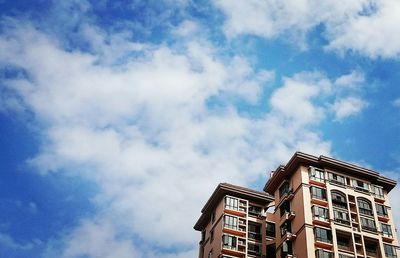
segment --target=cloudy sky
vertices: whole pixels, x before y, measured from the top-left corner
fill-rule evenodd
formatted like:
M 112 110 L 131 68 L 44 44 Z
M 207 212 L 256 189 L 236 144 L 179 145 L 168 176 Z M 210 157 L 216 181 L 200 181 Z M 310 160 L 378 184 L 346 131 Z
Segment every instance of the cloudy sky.
M 400 2 L 396 0 L 317 1 L 313 0 L 217 0 L 91 1 L 79 0 L 51 1 L 0 0 L 0 256 L 55 258 L 196 257 L 200 234 L 192 229 L 204 203 L 219 182 L 229 182 L 261 190 L 271 170 L 284 163 L 298 150 L 317 155 L 327 155 L 366 166 L 398 180 L 400 176 L 400 14 Z M 400 215 L 400 204 L 392 201 L 395 214 Z

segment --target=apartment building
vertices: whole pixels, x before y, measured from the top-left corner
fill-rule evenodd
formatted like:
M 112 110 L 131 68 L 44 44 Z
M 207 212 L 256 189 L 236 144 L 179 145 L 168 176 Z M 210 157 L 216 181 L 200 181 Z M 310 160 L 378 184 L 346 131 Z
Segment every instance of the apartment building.
M 396 182 L 374 171 L 352 164 L 323 156 L 318 157 L 299 152 L 296 152 L 286 165 L 279 166 L 271 175 L 264 188 L 264 193 L 235 186 L 230 187 L 231 192 L 221 190 L 221 184 L 202 210 L 202 214 L 194 229 L 202 231 L 199 258 L 263 257 L 330 258 L 364 257 L 389 258 L 398 257 L 399 249 L 393 216 L 387 194 L 395 187 Z M 234 193 L 238 188 L 258 196 L 264 196 L 263 201 L 252 198 L 245 194 L 238 195 Z M 236 198 L 238 204 L 232 205 L 242 213 L 230 211 L 231 201 L 230 196 Z M 228 230 L 231 225 L 237 230 Z M 218 224 L 215 216 L 220 216 Z M 216 192 L 221 192 L 217 199 Z M 211 242 L 212 232 L 214 236 Z
M 201 240 L 199 244 L 199 258 L 207 258 L 256 257 L 266 257 L 267 251 L 268 240 L 275 238 L 275 225 L 272 213 L 267 216 L 266 210 L 274 200 L 273 196 L 266 193 L 253 190 L 246 188 L 225 183 L 220 183 L 207 202 L 202 210 L 202 214 L 194 227 L 195 230 L 201 231 Z M 275 247 L 272 251 L 275 253 Z

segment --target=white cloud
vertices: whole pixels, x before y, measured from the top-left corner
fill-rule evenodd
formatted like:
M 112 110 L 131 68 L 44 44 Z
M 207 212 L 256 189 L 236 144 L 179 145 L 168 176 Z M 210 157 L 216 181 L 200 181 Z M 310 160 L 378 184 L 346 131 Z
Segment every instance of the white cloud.
M 33 248 L 34 247 L 34 243 L 29 243 L 23 244 L 19 243 L 10 236 L 10 235 L 0 232 L 0 246 L 3 246 L 4 249 L 20 250 L 24 251 L 25 250 L 29 250 Z
M 351 50 L 373 58 L 378 57 L 398 57 L 400 53 L 400 37 L 397 32 L 399 22 L 400 3 L 395 0 L 388 0 L 380 1 L 372 0 L 338 1 L 293 0 L 289 1 L 264 0 L 253 0 L 249 1 L 241 0 L 236 1 L 230 0 L 215 0 L 213 4 L 225 14 L 224 32 L 229 37 L 234 37 L 243 34 L 249 34 L 269 38 L 277 37 L 283 35 L 293 37 L 295 43 L 304 46 L 307 33 L 314 29 L 319 25 L 324 25 L 325 31 L 323 35 L 329 42 L 326 48 L 340 51 Z
M 391 103 L 396 107 L 400 107 L 400 98 L 396 99 Z
M 329 102 L 334 95 L 333 82 L 319 73 L 301 73 L 287 79 L 273 92 L 270 101 L 272 109 L 256 119 L 239 112 L 232 103 L 237 100 L 251 104 L 258 103 L 265 84 L 273 79 L 273 71 L 255 71 L 246 59 L 236 56 L 226 60 L 218 58 L 217 51 L 212 45 L 203 39 L 197 42 L 186 39 L 184 46 L 178 50 L 165 45 L 155 46 L 140 44 L 141 56 L 127 58 L 120 65 L 110 65 L 108 57 L 121 53 L 119 48 L 128 49 L 133 45 L 125 36 L 104 45 L 104 33 L 95 28 L 87 30 L 95 33 L 89 37 L 102 50 L 91 54 L 64 50 L 56 40 L 27 25 L 14 25 L 0 41 L 0 57 L 7 65 L 16 66 L 26 70 L 30 77 L 4 81 L 7 88 L 22 100 L 23 106 L 33 112 L 42 130 L 42 144 L 40 153 L 29 162 L 43 173 L 64 171 L 74 176 L 82 176 L 99 185 L 100 192 L 93 201 L 100 211 L 96 216 L 83 220 L 79 226 L 61 238 L 63 248 L 51 251 L 57 253 L 57 257 L 74 257 L 84 255 L 92 257 L 111 257 L 110 249 L 119 257 L 188 257 L 196 255 L 198 235 L 192 228 L 202 206 L 218 182 L 225 181 L 245 185 L 264 177 L 265 170 L 285 161 L 298 149 L 317 154 L 330 154 L 330 144 L 309 128 L 319 123 L 328 111 L 325 103 L 317 102 L 317 97 L 325 95 Z
M 350 116 L 357 114 L 363 109 L 367 106 L 367 102 L 359 98 L 355 97 L 346 97 L 348 98 L 339 99 L 333 104 L 332 109 L 334 112 L 337 120 L 341 120 Z

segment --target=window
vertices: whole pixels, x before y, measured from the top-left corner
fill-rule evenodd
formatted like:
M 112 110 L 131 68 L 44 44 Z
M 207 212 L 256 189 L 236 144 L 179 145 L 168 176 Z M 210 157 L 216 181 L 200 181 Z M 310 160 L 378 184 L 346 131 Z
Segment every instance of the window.
M 333 258 L 333 253 L 322 249 L 317 249 L 316 252 L 316 258 Z
M 257 244 L 252 243 L 248 243 L 248 254 L 256 256 L 261 256 L 261 246 Z
M 281 197 L 287 193 L 289 192 L 289 182 L 284 182 L 282 186 L 279 188 L 279 192 L 280 196 Z
M 366 241 L 365 242 L 365 248 L 367 256 L 369 256 L 376 257 L 377 253 L 378 245 L 378 243 L 370 241 L 370 240 Z
M 205 238 L 205 231 L 204 229 L 201 233 L 201 242 L 204 242 Z
M 288 201 L 286 201 L 282 203 L 280 207 L 280 216 L 282 217 L 286 212 L 290 212 L 290 202 Z
M 349 212 L 337 210 L 333 210 L 334 217 L 334 221 L 343 224 L 350 225 L 350 221 L 348 213 Z
M 331 192 L 332 202 L 333 206 L 341 208 L 347 209 L 347 205 L 346 198 L 345 194 L 342 193 L 337 191 L 333 191 Z
M 336 173 L 328 173 L 328 177 L 329 181 L 336 184 L 345 185 L 345 177 L 340 175 L 334 174 Z
M 388 217 L 388 211 L 386 206 L 380 204 L 376 204 L 376 208 L 378 216 L 381 216 Z
M 210 242 L 212 242 L 214 238 L 214 230 L 211 230 L 210 233 Z
M 345 235 L 337 234 L 337 237 L 336 235 L 338 249 L 344 250 L 347 251 L 352 251 L 351 237 L 350 235 Z
M 325 181 L 325 178 L 324 171 L 320 169 L 314 168 L 316 167 L 309 167 L 310 176 L 310 180 L 311 179 L 318 181 L 323 182 Z
M 362 214 L 370 216 L 373 216 L 372 206 L 371 202 L 366 199 L 362 198 L 358 198 L 357 201 L 358 199 L 359 212 Z
M 354 256 L 345 255 L 343 254 L 339 254 L 339 258 L 353 258 Z
M 385 244 L 384 243 L 384 247 L 385 255 L 386 257 L 391 258 L 397 257 L 397 254 L 395 249 L 394 246 L 389 245 Z
M 353 187 L 357 189 L 358 190 L 365 192 L 369 192 L 369 184 L 365 182 L 359 180 L 353 179 Z
M 228 228 L 237 229 L 238 227 L 238 218 L 236 217 L 231 216 L 227 215 L 224 215 L 224 226 Z
M 328 221 L 329 217 L 329 213 L 327 208 L 322 207 L 318 206 L 313 206 L 312 208 L 313 216 L 318 219 Z
M 286 222 L 282 224 L 280 228 L 281 232 L 281 236 L 285 235 L 286 233 L 290 233 L 292 232 L 291 223 L 290 221 L 286 221 Z
M 212 250 L 211 250 L 208 255 L 208 258 L 212 258 Z
M 249 208 L 249 215 L 254 216 L 260 216 L 262 211 L 262 208 L 258 206 L 254 206 L 250 205 Z
M 293 253 L 292 246 L 292 242 L 290 241 L 286 241 L 282 244 L 281 251 L 281 258 L 285 258 L 288 255 L 292 255 Z
M 267 258 L 276 258 L 276 251 L 275 244 L 270 244 L 269 246 L 268 244 L 266 250 Z
M 315 237 L 317 241 L 327 242 L 328 243 L 332 243 L 332 236 L 331 231 L 323 228 L 316 227 L 315 230 Z
M 318 198 L 316 199 L 326 200 L 326 190 L 321 188 L 312 186 L 313 187 L 310 187 L 311 194 L 312 198 Z
M 248 236 L 250 239 L 261 240 L 261 226 L 260 224 L 250 223 L 249 222 L 248 231 Z
M 238 210 L 238 200 L 237 198 L 233 198 L 228 196 L 225 199 L 225 208 L 227 208 L 233 210 Z
M 224 235 L 223 238 L 223 247 L 225 248 L 232 249 L 236 249 L 237 243 L 237 238 L 233 236 L 228 235 Z
M 266 236 L 275 238 L 275 223 L 269 222 L 267 222 L 266 225 Z
M 384 197 L 384 195 L 383 188 L 379 186 L 373 185 L 372 188 L 373 189 L 373 193 L 375 196 L 383 199 Z
M 392 230 L 391 231 L 391 226 L 387 224 L 381 223 L 382 232 L 383 236 L 393 237 Z
M 361 217 L 361 221 L 362 229 L 365 230 L 376 232 L 377 231 L 375 222 L 374 220 Z

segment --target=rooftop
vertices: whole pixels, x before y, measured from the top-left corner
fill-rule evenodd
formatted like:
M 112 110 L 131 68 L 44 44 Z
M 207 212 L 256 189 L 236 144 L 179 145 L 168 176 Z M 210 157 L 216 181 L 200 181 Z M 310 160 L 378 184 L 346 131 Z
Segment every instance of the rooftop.
M 265 183 L 264 191 L 268 193 L 273 194 L 282 181 L 290 177 L 300 165 L 305 165 L 310 166 L 310 165 L 321 168 L 329 168 L 337 170 L 348 174 L 349 175 L 367 180 L 368 180 L 372 183 L 382 186 L 389 192 L 396 186 L 396 181 L 392 179 L 386 177 L 373 170 L 361 167 L 360 166 L 343 161 L 321 155 L 319 157 L 304 153 L 300 152 L 296 152 L 291 158 L 286 165 L 280 165 L 271 175 L 270 179 Z
M 266 205 L 271 202 L 274 201 L 274 197 L 267 193 L 239 186 L 226 183 L 220 183 L 216 188 L 211 196 L 201 211 L 202 213 L 200 217 L 196 223 L 194 229 L 199 231 L 204 229 L 211 217 L 212 212 L 222 199 L 225 195 L 229 195 L 249 200 L 264 205 Z

